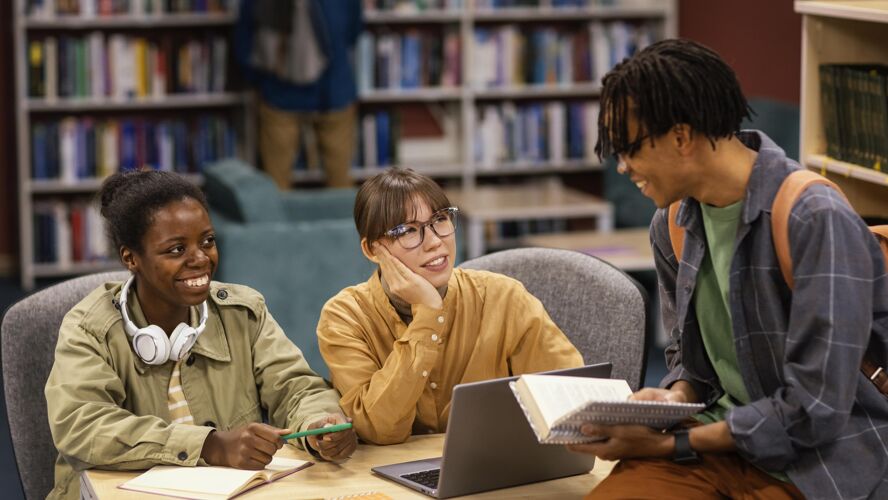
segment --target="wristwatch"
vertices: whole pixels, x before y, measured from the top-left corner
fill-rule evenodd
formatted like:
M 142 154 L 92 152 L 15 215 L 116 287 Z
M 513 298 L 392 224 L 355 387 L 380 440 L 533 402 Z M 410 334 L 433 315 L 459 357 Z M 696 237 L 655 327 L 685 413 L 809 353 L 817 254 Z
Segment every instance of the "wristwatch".
M 674 432 L 673 434 L 675 441 L 673 456 L 673 461 L 680 464 L 695 464 L 700 462 L 700 458 L 697 452 L 691 448 L 689 438 L 689 429 L 681 429 Z

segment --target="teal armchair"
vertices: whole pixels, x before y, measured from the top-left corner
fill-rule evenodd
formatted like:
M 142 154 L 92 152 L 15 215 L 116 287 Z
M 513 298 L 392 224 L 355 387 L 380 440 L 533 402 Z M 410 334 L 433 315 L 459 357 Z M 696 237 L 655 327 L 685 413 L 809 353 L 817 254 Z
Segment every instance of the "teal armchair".
M 224 160 L 205 170 L 205 187 L 217 236 L 220 259 L 217 280 L 252 286 L 264 295 L 270 311 L 287 335 L 301 350 L 312 368 L 322 376 L 328 377 L 328 370 L 319 352 L 316 335 L 316 326 L 322 308 L 326 301 L 345 287 L 366 281 L 375 267 L 362 255 L 352 217 L 355 189 L 328 189 L 280 192 L 270 178 L 239 160 Z

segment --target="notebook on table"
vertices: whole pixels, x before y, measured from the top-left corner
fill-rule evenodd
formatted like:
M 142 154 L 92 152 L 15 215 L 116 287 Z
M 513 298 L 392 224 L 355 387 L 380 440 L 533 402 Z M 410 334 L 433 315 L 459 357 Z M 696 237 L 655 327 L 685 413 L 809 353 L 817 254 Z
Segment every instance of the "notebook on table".
M 593 442 L 601 438 L 581 434 L 580 429 L 584 423 L 605 424 L 638 424 L 660 429 L 669 428 L 705 408 L 705 404 L 627 400 L 632 391 L 627 382 L 622 380 L 565 376 L 523 375 L 510 383 L 510 387 L 539 442 L 545 444 L 563 444 Z
M 184 498 L 202 500 L 217 500 L 228 499 L 254 488 L 274 481 L 312 465 L 312 462 L 275 456 L 264 470 L 256 471 L 214 466 L 205 467 L 156 466 L 142 474 L 120 485 L 120 489 Z
M 374 467 L 371 469 L 374 473 L 435 498 L 445 498 L 586 473 L 594 467 L 594 456 L 571 452 L 563 447 L 554 447 L 540 444 L 527 424 L 523 413 L 507 384 L 518 377 L 504 378 L 458 385 L 454 387 L 450 413 L 442 457 Z M 609 377 L 612 369 L 610 362 L 582 367 L 555 371 L 547 373 L 587 377 Z

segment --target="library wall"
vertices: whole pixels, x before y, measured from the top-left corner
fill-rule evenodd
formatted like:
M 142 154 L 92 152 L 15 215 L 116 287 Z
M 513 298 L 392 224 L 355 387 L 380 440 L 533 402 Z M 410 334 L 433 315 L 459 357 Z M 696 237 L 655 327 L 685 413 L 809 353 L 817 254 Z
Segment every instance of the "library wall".
M 679 0 L 679 33 L 681 37 L 693 39 L 718 51 L 735 70 L 747 97 L 764 97 L 794 104 L 799 104 L 800 88 L 801 40 L 801 16 L 793 12 L 793 2 L 789 0 L 748 0 L 741 2 L 726 2 L 706 0 Z
M 15 133 L 15 107 L 13 43 L 12 34 L 12 2 L 2 1 L 0 5 L 0 277 L 14 272 L 15 257 L 18 247 L 16 210 L 17 192 Z

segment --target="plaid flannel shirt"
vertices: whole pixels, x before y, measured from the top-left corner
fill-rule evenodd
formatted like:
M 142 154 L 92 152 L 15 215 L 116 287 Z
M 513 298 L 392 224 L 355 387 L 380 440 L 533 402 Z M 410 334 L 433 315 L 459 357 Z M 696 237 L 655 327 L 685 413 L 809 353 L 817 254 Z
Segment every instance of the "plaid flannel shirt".
M 881 251 L 862 220 L 837 192 L 821 184 L 807 188 L 791 211 L 789 233 L 795 288 L 791 291 L 782 278 L 771 237 L 771 205 L 783 178 L 800 166 L 762 132 L 743 131 L 739 138 L 758 153 L 748 184 L 731 263 L 729 297 L 734 341 L 739 367 L 752 402 L 732 409 L 726 419 L 740 455 L 765 470 L 784 471 L 807 498 L 888 498 L 888 401 L 859 370 L 868 343 L 872 344 L 880 360 L 888 359 L 888 281 Z M 699 201 L 685 198 L 677 214 L 677 222 L 687 230 L 680 265 L 671 247 L 665 209 L 657 210 L 650 228 L 659 285 L 664 327 L 671 337 L 665 354 L 670 372 L 661 383 L 664 388 L 681 379 L 691 382 L 701 400 L 711 405 L 724 393 L 704 349 L 692 300 L 699 267 L 707 249 Z

